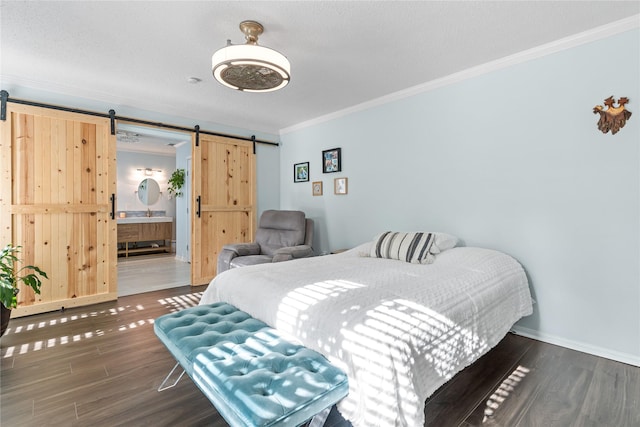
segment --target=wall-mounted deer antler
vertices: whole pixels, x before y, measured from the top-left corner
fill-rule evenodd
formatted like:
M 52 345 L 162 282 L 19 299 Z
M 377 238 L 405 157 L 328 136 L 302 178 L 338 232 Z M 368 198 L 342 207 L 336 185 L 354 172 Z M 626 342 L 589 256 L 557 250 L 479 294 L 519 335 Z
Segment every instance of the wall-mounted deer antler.
M 611 131 L 612 134 L 616 134 L 626 123 L 627 120 L 631 117 L 632 113 L 625 108 L 625 104 L 629 102 L 628 98 L 622 96 L 618 101 L 618 107 L 614 107 L 615 101 L 612 96 L 604 100 L 605 109 L 602 105 L 596 105 L 593 110 L 593 114 L 600 113 L 600 118 L 597 124 L 599 130 L 600 130 L 604 133 Z

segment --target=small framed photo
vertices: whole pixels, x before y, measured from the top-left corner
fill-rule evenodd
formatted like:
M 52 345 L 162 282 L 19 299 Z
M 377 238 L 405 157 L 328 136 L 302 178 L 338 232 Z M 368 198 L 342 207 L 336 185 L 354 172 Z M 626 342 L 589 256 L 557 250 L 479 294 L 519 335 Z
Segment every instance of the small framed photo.
M 312 188 L 313 196 L 322 196 L 323 194 L 323 185 L 322 181 L 317 181 L 312 183 Z
M 323 173 L 341 172 L 341 148 L 332 148 L 334 149 L 324 150 L 322 154 Z
M 309 180 L 309 162 L 306 162 L 302 163 L 294 164 L 294 182 L 308 182 Z
M 348 192 L 348 178 L 344 177 L 342 178 L 335 178 L 334 181 L 334 194 L 339 195 L 346 195 Z

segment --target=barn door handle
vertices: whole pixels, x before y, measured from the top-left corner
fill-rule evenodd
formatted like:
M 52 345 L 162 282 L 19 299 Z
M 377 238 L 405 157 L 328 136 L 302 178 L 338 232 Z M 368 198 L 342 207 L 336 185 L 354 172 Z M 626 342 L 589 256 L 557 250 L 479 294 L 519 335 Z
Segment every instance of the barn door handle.
M 201 216 L 201 196 L 198 196 L 196 200 L 197 202 L 197 209 L 196 214 L 199 219 Z
M 116 198 L 114 193 L 112 193 L 111 197 L 110 195 L 111 207 L 111 211 L 110 215 L 111 219 L 115 219 L 115 202 Z

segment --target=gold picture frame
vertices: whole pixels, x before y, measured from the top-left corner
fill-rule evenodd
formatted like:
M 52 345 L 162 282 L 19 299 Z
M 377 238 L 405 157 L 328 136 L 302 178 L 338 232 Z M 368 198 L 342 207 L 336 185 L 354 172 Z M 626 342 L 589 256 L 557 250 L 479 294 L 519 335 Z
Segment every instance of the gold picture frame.
M 340 177 L 342 178 L 335 178 L 334 181 L 334 194 L 339 195 L 344 195 L 348 194 L 348 178 L 344 177 Z
M 313 196 L 322 196 L 323 194 L 323 185 L 322 181 L 317 181 L 312 183 L 312 192 Z

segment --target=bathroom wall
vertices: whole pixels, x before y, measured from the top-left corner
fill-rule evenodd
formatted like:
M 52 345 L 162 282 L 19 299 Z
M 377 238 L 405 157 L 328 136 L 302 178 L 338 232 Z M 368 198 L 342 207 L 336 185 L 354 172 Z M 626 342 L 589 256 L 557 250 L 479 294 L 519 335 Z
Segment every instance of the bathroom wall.
M 169 177 L 176 168 L 175 156 L 149 153 L 140 153 L 125 151 L 117 151 L 117 188 L 116 209 L 118 213 L 122 211 L 146 211 L 150 209 L 154 211 L 165 211 L 167 216 L 176 217 L 175 199 L 169 197 L 167 189 Z M 146 178 L 151 178 L 157 181 L 160 187 L 161 194 L 157 202 L 149 206 L 142 203 L 138 198 L 137 190 L 140 182 Z M 156 171 L 150 176 L 146 176 L 144 170 L 138 172 L 138 169 L 150 168 Z

